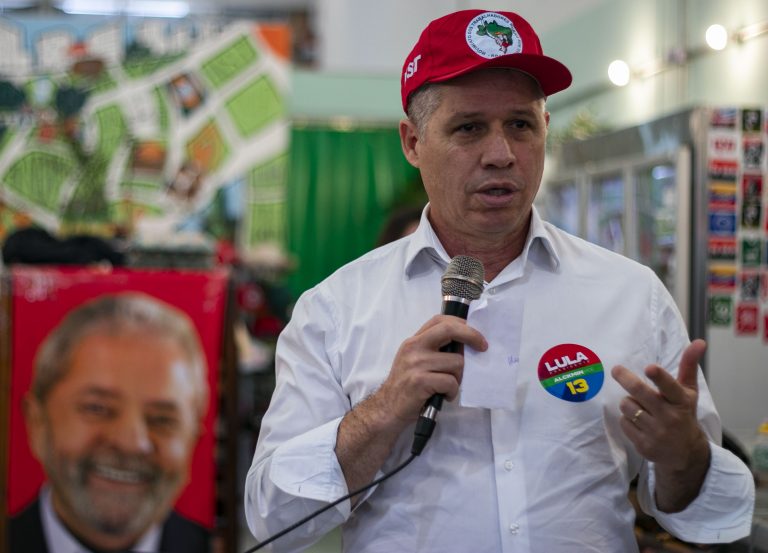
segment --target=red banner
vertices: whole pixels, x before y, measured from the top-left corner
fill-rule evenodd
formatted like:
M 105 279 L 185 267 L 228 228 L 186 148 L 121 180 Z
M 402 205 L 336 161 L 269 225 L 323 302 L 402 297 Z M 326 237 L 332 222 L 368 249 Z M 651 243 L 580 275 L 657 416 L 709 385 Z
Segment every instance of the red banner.
M 224 323 L 228 274 L 225 270 L 205 271 L 162 271 L 117 269 L 113 270 L 26 267 L 12 269 L 12 298 L 11 337 L 12 357 L 8 504 L 8 514 L 13 516 L 34 500 L 45 477 L 41 466 L 33 456 L 27 441 L 27 435 L 22 409 L 22 402 L 31 385 L 34 360 L 39 344 L 70 310 L 84 302 L 105 294 L 132 291 L 145 293 L 181 310 L 191 319 L 198 334 L 207 363 L 208 401 L 208 408 L 203 420 L 203 427 L 192 457 L 189 482 L 177 500 L 175 508 L 179 513 L 209 528 L 213 528 L 215 509 L 215 422 L 217 415 L 217 395 Z

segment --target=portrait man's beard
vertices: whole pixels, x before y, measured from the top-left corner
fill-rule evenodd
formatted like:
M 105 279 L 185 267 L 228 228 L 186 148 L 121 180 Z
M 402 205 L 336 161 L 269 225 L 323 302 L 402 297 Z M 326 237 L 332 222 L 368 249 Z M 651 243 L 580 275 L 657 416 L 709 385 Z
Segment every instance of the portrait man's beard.
M 183 474 L 164 472 L 143 455 L 127 455 L 107 446 L 97 448 L 76 459 L 67 458 L 57 454 L 50 439 L 46 441 L 45 470 L 54 492 L 63 505 L 78 519 L 98 532 L 116 537 L 136 535 L 144 532 L 160 514 L 169 509 L 183 478 Z M 104 485 L 115 487 L 114 491 L 103 489 Z M 101 480 L 101 485 L 94 484 L 94 480 Z

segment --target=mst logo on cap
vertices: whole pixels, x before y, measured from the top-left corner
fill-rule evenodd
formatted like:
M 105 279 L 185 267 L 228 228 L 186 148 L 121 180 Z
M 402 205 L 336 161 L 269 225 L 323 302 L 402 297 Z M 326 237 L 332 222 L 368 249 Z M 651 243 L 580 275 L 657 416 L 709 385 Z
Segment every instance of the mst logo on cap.
M 510 19 L 498 13 L 486 12 L 472 19 L 468 25 L 465 34 L 467 43 L 472 50 L 482 57 L 489 59 L 502 55 L 522 52 L 523 47 L 521 38 Z

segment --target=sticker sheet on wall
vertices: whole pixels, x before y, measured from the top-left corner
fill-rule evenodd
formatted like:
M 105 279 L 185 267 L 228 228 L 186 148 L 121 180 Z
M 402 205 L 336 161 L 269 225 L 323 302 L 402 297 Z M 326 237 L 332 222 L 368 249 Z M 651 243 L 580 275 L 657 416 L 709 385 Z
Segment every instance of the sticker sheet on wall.
M 708 135 L 708 280 L 709 298 L 708 313 L 710 326 L 730 327 L 737 336 L 761 338 L 768 345 L 768 215 L 768 194 L 765 183 L 767 172 L 768 113 L 758 108 L 722 108 L 712 110 Z
M 109 235 L 117 228 L 158 238 L 183 228 L 203 230 L 218 237 L 236 238 L 243 245 L 283 239 L 285 169 L 289 135 L 285 103 L 289 80 L 290 33 L 287 26 L 240 21 L 192 18 L 178 20 L 120 17 L 63 16 L 43 19 L 3 18 L 0 22 L 0 40 L 4 49 L 0 67 L 0 241 L 13 227 L 30 221 L 52 232 L 84 231 Z

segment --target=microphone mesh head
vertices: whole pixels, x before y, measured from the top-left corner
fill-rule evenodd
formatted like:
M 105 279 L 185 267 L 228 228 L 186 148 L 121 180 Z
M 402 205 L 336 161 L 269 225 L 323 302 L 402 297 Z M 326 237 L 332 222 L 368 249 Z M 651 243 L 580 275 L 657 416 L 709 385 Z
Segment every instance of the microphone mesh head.
M 452 259 L 442 277 L 441 282 L 442 295 L 460 297 L 469 300 L 476 300 L 481 296 L 484 285 L 484 267 L 480 261 L 470 256 L 458 255 Z

